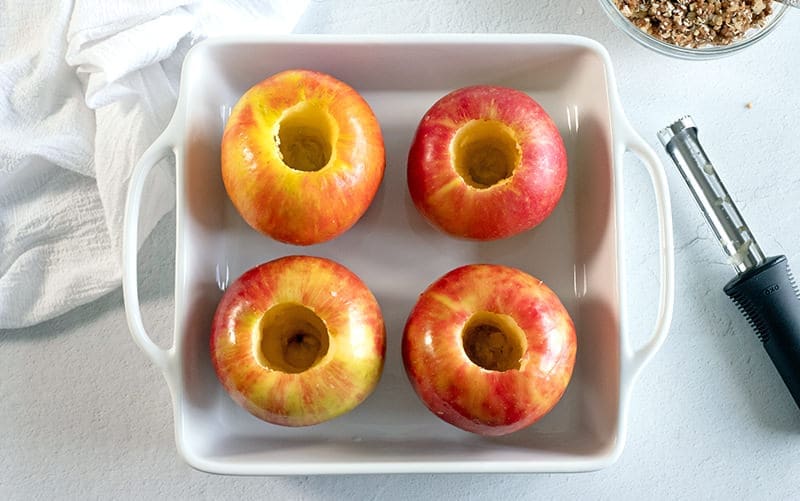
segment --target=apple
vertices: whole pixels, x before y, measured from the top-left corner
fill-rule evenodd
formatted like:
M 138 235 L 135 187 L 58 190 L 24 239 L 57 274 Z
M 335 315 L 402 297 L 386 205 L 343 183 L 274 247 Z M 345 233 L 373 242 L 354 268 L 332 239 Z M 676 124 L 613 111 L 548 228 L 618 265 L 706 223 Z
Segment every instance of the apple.
M 576 336 L 573 322 L 556 294 L 539 280 L 517 269 L 503 266 L 478 264 L 460 267 L 444 275 L 423 292 L 407 320 L 402 341 L 402 356 L 408 378 L 423 403 L 439 418 L 464 430 L 486 436 L 500 436 L 517 431 L 535 422 L 552 409 L 560 399 L 570 381 L 576 356 Z
M 429 109 L 420 122 L 409 153 L 407 168 L 407 180 L 412 200 L 417 208 L 431 223 L 450 235 L 474 240 L 493 240 L 512 236 L 535 227 L 553 211 L 563 193 L 567 176 L 567 156 L 559 131 L 545 110 L 531 97 L 520 91 L 504 87 L 481 85 L 458 89 L 440 99 Z
M 378 303 L 368 288 L 356 275 L 340 264 L 324 258 L 305 256 L 290 256 L 274 260 L 248 270 L 224 292 L 213 319 L 210 346 L 213 367 L 220 381 L 235 402 L 257 417 L 271 423 L 288 426 L 305 426 L 317 424 L 348 412 L 358 405 L 373 391 L 382 373 L 385 355 L 385 326 Z
M 282 242 L 298 245 L 316 244 L 335 238 L 353 226 L 367 209 L 376 194 L 384 173 L 385 155 L 383 139 L 379 124 L 368 104 L 353 88 L 329 75 L 307 70 L 289 70 L 274 75 L 250 88 L 235 105 L 225 126 L 221 146 L 221 173 L 228 196 L 245 221 L 255 229 Z

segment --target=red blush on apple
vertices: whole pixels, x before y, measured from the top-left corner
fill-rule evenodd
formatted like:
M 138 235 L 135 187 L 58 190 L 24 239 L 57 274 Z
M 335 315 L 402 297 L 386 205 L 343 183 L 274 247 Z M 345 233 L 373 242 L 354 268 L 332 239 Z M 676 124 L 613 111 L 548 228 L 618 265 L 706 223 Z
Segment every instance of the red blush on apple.
M 342 265 L 327 259 L 309 256 L 287 256 L 260 265 L 247 271 L 228 288 L 220 301 L 213 320 L 210 347 L 212 362 L 220 382 L 234 401 L 256 417 L 273 424 L 296 427 L 315 425 L 349 412 L 356 407 L 374 390 L 382 373 L 385 357 L 385 327 L 379 305 L 369 289 L 356 275 Z
M 408 185 L 413 202 L 424 217 L 441 230 L 453 236 L 478 240 L 494 240 L 513 236 L 537 226 L 553 211 L 563 193 L 567 176 L 567 159 L 565 147 L 557 127 L 543 108 L 527 94 L 510 88 L 483 85 L 461 88 L 443 97 L 432 106 L 421 120 L 409 153 L 407 172 Z
M 577 348 L 574 324 L 556 294 L 541 281 L 517 269 L 498 265 L 467 265 L 448 272 L 422 293 L 407 321 L 402 342 L 403 363 L 409 379 L 416 392 L 428 409 L 441 419 L 464 430 L 486 436 L 498 436 L 515 432 L 532 424 L 549 412 L 561 398 L 572 376 Z
M 385 150 L 380 126 L 370 107 L 357 91 L 345 83 L 327 74 L 306 70 L 287 70 L 269 77 L 248 90 L 235 105 L 226 124 L 221 145 L 221 175 L 229 198 L 244 220 L 254 229 L 279 241 L 296 245 L 313 245 L 336 238 L 353 226 L 369 207 L 383 178 L 385 163 Z

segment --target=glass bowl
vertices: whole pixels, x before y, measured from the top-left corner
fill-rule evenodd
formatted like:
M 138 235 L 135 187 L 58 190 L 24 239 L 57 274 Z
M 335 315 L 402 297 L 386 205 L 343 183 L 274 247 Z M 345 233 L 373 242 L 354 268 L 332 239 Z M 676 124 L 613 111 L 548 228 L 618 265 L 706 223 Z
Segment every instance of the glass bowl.
M 706 46 L 694 48 L 688 47 L 682 47 L 665 42 L 641 30 L 625 17 L 615 5 L 613 0 L 600 0 L 600 3 L 615 25 L 638 43 L 661 54 L 677 58 L 693 60 L 703 60 L 719 58 L 736 53 L 754 44 L 772 32 L 783 18 L 789 7 L 777 2 L 773 2 L 773 12 L 763 26 L 755 28 L 746 33 L 744 37 L 724 46 Z

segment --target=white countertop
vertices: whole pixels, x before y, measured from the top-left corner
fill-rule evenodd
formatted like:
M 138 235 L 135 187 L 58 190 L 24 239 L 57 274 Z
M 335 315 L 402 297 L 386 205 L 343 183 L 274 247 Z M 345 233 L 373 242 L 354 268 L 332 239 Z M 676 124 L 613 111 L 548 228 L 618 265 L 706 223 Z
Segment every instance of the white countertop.
M 733 274 L 676 170 L 663 155 L 672 194 L 676 253 L 676 305 L 670 336 L 662 349 L 644 371 L 633 391 L 626 448 L 617 464 L 596 473 L 547 475 L 438 475 L 251 478 L 223 477 L 197 472 L 182 462 L 174 446 L 171 403 L 164 380 L 129 338 L 120 289 L 92 304 L 32 328 L 0 332 L 0 498 L 149 498 L 410 499 L 628 498 L 637 499 L 680 497 L 800 499 L 800 414 L 756 338 L 721 288 Z M 580 34 L 597 39 L 609 49 L 616 70 L 621 98 L 632 125 L 660 152 L 655 132 L 682 114 L 691 113 L 700 127 L 701 140 L 767 254 L 785 254 L 800 273 L 800 91 L 800 12 L 791 12 L 776 33 L 739 55 L 710 63 L 672 60 L 641 48 L 613 26 L 595 0 L 540 0 L 468 1 L 446 0 L 318 1 L 313 0 L 297 31 L 306 33 L 547 32 Z M 629 300 L 627 321 L 636 339 L 645 340 L 654 321 L 657 284 L 655 203 L 646 173 L 631 154 L 626 168 L 625 217 Z M 146 325 L 165 343 L 171 337 L 174 215 L 161 222 L 142 250 L 140 264 Z

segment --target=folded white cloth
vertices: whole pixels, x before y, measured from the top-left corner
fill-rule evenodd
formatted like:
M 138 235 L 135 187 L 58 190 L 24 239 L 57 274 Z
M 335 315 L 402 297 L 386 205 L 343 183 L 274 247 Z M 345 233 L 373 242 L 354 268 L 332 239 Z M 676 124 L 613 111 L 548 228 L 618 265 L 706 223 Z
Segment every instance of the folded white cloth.
M 308 0 L 117 0 L 28 0 L 24 2 L 2 2 L 0 20 L 0 329 L 31 325 L 53 317 L 102 296 L 121 284 L 121 236 L 126 189 L 131 170 L 144 150 L 165 127 L 175 107 L 181 63 L 189 46 L 201 38 L 222 34 L 290 32 L 306 8 Z M 174 188 L 167 169 L 155 169 L 150 181 L 148 199 L 157 201 L 142 213 L 140 242 L 174 203 Z

